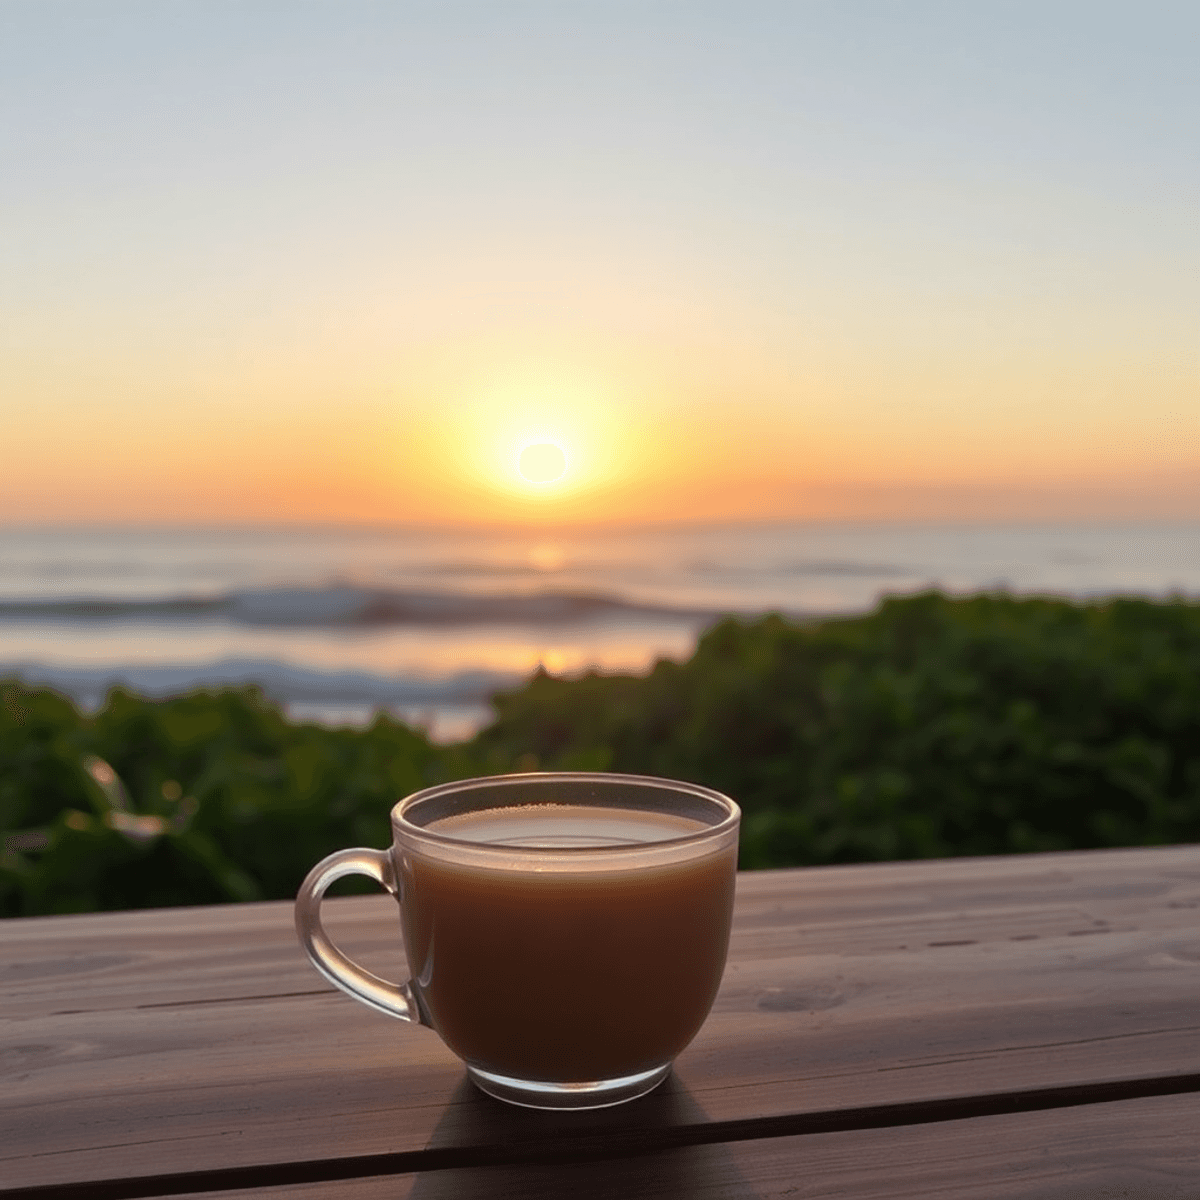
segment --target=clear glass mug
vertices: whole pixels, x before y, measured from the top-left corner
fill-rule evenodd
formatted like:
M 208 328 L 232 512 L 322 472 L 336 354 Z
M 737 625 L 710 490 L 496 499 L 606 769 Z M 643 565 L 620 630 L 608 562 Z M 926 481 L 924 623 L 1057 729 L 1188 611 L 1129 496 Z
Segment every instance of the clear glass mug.
M 312 869 L 298 892 L 295 916 L 300 941 L 320 973 L 351 996 L 387 1014 L 432 1027 L 466 1066 L 468 1075 L 483 1091 L 512 1103 L 550 1109 L 599 1107 L 634 1099 L 658 1085 L 709 1014 L 724 968 L 733 908 L 740 809 L 729 797 L 696 785 L 651 777 L 566 772 L 474 778 L 426 789 L 399 801 L 390 814 L 394 840 L 389 850 L 349 849 L 332 854 Z M 412 979 L 399 986 L 356 965 L 332 944 L 320 924 L 320 901 L 332 881 L 350 874 L 366 874 L 397 897 Z

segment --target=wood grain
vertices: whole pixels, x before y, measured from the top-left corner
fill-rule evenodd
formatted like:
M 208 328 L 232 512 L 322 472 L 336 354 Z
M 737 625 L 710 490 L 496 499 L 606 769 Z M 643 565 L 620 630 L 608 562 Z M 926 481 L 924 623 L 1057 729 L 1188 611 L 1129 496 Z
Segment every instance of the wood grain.
M 839 1109 L 1200 1072 L 1200 847 L 897 864 L 741 875 L 729 967 L 714 1014 L 677 1066 L 672 1086 L 636 1104 L 601 1113 L 552 1116 L 519 1112 L 484 1099 L 465 1084 L 460 1066 L 430 1031 L 387 1021 L 327 987 L 298 951 L 286 903 L 0 922 L 0 1189 L 143 1175 L 383 1154 L 412 1157 L 413 1166 L 498 1150 L 517 1162 L 571 1144 L 660 1145 L 669 1136 L 697 1142 L 788 1129 L 787 1121 Z M 378 972 L 400 978 L 404 970 L 395 907 L 387 898 L 331 901 L 329 925 L 344 946 Z
M 1197 1200 L 1200 1194 L 1200 1098 L 1193 1096 L 1088 1106 L 1038 1114 L 950 1122 L 944 1125 L 716 1144 L 597 1162 L 445 1170 L 391 1177 L 197 1194 L 195 1200 L 562 1200 L 658 1200 L 663 1197 L 687 1197 L 691 1200 L 928 1200 Z

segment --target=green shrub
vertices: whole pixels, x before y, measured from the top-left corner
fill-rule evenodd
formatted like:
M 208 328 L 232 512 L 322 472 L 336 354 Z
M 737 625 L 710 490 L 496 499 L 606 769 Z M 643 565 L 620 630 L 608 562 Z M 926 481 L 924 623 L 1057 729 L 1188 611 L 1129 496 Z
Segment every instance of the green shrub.
M 522 690 L 496 698 L 498 718 L 478 739 L 479 749 L 498 759 L 532 753 L 543 767 L 565 765 L 591 753 L 613 770 L 666 775 L 704 782 L 738 798 L 746 814 L 741 865 L 752 867 L 1200 841 L 1200 605 L 1127 600 L 1095 604 L 989 595 L 956 600 L 931 593 L 886 601 L 870 616 L 800 625 L 773 616 L 750 622 L 725 620 L 702 639 L 693 658 L 684 665 L 661 662 L 646 678 L 590 676 L 577 682 L 538 677 Z
M 496 720 L 470 743 L 445 748 L 386 716 L 360 732 L 292 724 L 254 688 L 204 692 L 153 703 L 116 690 L 90 719 L 50 691 L 0 681 L 0 916 L 290 897 L 311 865 L 339 846 L 389 844 L 388 810 L 403 795 L 437 781 L 508 770 L 595 769 L 680 777 L 725 790 L 743 806 L 743 868 L 1200 841 L 1200 604 L 1123 600 L 1092 604 L 991 595 L 954 599 L 933 593 L 886 601 L 868 616 L 811 623 L 724 620 L 706 634 L 687 663 L 660 662 L 644 676 L 533 677 L 524 687 L 495 697 Z
M 422 734 L 383 716 L 363 732 L 292 724 L 254 688 L 198 693 L 160 702 L 144 701 L 117 689 L 91 720 L 51 693 L 9 683 L 4 685 L 5 708 L 0 722 L 0 801 L 5 842 L 0 864 L 0 914 L 10 915 L 280 898 L 293 895 L 308 868 L 336 847 L 388 844 L 388 812 L 398 798 L 444 776 L 451 754 L 437 750 Z

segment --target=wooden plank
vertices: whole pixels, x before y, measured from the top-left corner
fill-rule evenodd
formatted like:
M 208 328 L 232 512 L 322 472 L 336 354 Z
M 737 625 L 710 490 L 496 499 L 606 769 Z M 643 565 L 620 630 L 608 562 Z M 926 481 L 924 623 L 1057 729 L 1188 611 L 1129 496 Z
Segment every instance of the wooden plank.
M 535 1116 L 537 1137 L 531 1137 L 531 1114 L 508 1115 L 506 1124 L 482 1108 L 475 1118 L 478 1135 L 467 1145 L 437 1148 L 418 1154 L 381 1154 L 190 1171 L 164 1170 L 157 1174 L 34 1186 L 15 1193 L 30 1200 L 128 1200 L 213 1191 L 277 1187 L 380 1176 L 392 1177 L 419 1170 L 425 1175 L 461 1168 L 560 1164 L 621 1159 L 698 1145 L 711 1145 L 799 1134 L 813 1136 L 937 1125 L 948 1128 L 973 1126 L 992 1117 L 1048 1113 L 1052 1122 L 1059 1112 L 1100 1105 L 1110 1107 L 1113 1096 L 1162 1098 L 1159 1082 L 1049 1089 L 906 1104 L 881 1105 L 804 1114 L 762 1122 L 718 1123 L 656 1122 L 648 1128 L 627 1122 L 606 1128 L 577 1128 Z M 1183 1095 L 1183 1103 L 1195 1103 L 1200 1091 L 1200 1075 L 1169 1080 L 1173 1095 Z M 687 1118 L 695 1106 L 690 1096 L 676 1084 L 662 1089 L 677 1115 Z M 507 1130 L 520 1136 L 497 1138 Z
M 781 1138 L 699 1146 L 631 1158 L 568 1164 L 544 1164 L 437 1171 L 422 1174 L 196 1194 L 195 1200 L 557 1200 L 566 1195 L 576 1200 L 657 1200 L 664 1197 L 688 1197 L 692 1200 L 897 1200 L 1100 1200 L 1137 1196 L 1139 1200 L 1196 1200 L 1200 1193 L 1200 1096 L 1093 1105 L 1034 1115 L 1002 1116 L 911 1128 Z
M 648 1144 L 670 1128 L 702 1140 L 717 1127 L 860 1105 L 1200 1071 L 1200 847 L 774 872 L 741 876 L 730 967 L 713 1016 L 678 1064 L 673 1088 L 621 1109 L 560 1117 L 515 1112 L 479 1097 L 464 1081 L 460 1066 L 429 1031 L 386 1021 L 325 986 L 296 948 L 288 904 L 19 920 L 0 925 L 0 1071 L 0 1178 L 7 1187 L 183 1170 L 385 1153 L 415 1155 L 501 1145 L 519 1156 L 553 1140 L 644 1132 Z M 384 897 L 332 901 L 330 922 L 347 948 L 394 978 L 402 970 L 394 905 Z

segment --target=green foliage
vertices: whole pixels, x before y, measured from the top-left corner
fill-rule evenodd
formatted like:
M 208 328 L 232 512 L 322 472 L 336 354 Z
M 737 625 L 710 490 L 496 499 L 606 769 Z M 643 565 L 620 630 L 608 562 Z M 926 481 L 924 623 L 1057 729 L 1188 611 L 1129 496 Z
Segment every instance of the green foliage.
M 804 625 L 773 616 L 747 623 L 727 619 L 706 635 L 687 664 L 659 663 L 646 678 L 534 679 L 525 689 L 496 699 L 498 720 L 478 737 L 480 749 L 500 759 L 520 750 L 549 768 L 601 751 L 611 770 L 667 775 L 707 783 L 737 798 L 745 811 L 741 865 L 754 867 L 1200 841 L 1200 605 L 1127 600 L 1088 605 L 999 595 L 954 599 L 931 593 L 886 601 L 870 616 Z
M 401 796 L 447 776 L 459 755 L 433 747 L 423 735 L 383 716 L 363 732 L 292 724 L 254 688 L 200 693 L 153 703 L 116 689 L 100 712 L 88 720 L 54 694 L 8 682 L 0 687 L 0 808 L 4 845 L 0 858 L 0 915 L 15 915 L 291 897 L 309 867 L 336 847 L 389 843 L 388 811 Z
M 441 780 L 513 769 L 604 769 L 695 780 L 734 795 L 744 809 L 742 866 L 752 867 L 1200 841 L 1200 605 L 1127 600 L 1085 605 L 999 595 L 954 599 L 932 593 L 887 601 L 869 616 L 801 625 L 773 616 L 750 622 L 726 620 L 710 631 L 684 665 L 661 661 L 645 676 L 534 677 L 520 690 L 495 697 L 496 720 L 470 744 L 444 748 L 386 716 L 360 732 L 292 724 L 254 688 L 201 693 L 153 703 L 116 690 L 90 719 L 52 692 L 0 681 L 0 916 L 290 897 L 309 867 L 336 847 L 389 843 L 388 811 L 400 796 Z

